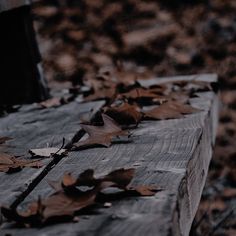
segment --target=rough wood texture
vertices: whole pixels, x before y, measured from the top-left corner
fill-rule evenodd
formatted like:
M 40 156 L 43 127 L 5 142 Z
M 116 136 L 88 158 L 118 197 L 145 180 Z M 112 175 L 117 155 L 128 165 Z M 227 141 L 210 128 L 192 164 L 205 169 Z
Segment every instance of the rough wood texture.
M 8 141 L 6 145 L 1 145 L 0 150 L 15 155 L 25 155 L 29 157 L 28 150 L 33 148 L 56 147 L 60 147 L 64 137 L 67 143 L 72 138 L 76 131 L 80 129 L 79 123 L 81 118 L 92 114 L 103 105 L 103 102 L 95 102 L 84 104 L 79 104 L 75 102 L 71 103 L 57 108 L 42 109 L 41 110 L 37 104 L 34 105 L 24 106 L 16 113 L 9 114 L 9 115 L 0 119 L 0 136 L 5 136 L 13 138 L 12 140 Z M 47 173 L 54 163 L 52 159 L 45 159 L 45 167 L 38 169 L 26 168 L 19 172 L 12 174 L 7 174 L 0 172 L 0 205 L 4 203 L 9 205 L 14 204 L 28 192 L 35 180 L 36 181 L 40 181 L 40 176 Z
M 94 168 L 97 175 L 103 175 L 115 169 L 125 167 L 135 167 L 137 173 L 131 185 L 145 184 L 162 187 L 164 190 L 151 197 L 128 198 L 114 202 L 111 208 L 98 208 L 98 214 L 81 217 L 79 223 L 60 224 L 37 229 L 11 229 L 11 225 L 3 225 L 2 232 L 17 235 L 92 235 L 100 236 L 117 235 L 138 235 L 142 236 L 163 235 L 188 235 L 194 217 L 197 209 L 205 181 L 212 152 L 212 146 L 214 142 L 218 115 L 218 102 L 217 95 L 213 92 L 199 93 L 199 97 L 191 99 L 191 104 L 195 107 L 199 108 L 203 111 L 196 114 L 186 116 L 186 118 L 161 121 L 142 122 L 136 130 L 132 131 L 132 142 L 127 144 L 115 144 L 108 148 L 96 148 L 70 153 L 69 157 L 61 160 L 48 174 L 28 196 L 19 207 L 23 207 L 33 199 L 37 199 L 39 195 L 43 197 L 49 194 L 51 190 L 47 183 L 47 179 L 59 179 L 65 171 L 76 174 L 88 168 Z M 216 81 L 216 75 L 205 75 L 194 77 L 198 80 Z M 193 77 L 180 77 L 177 79 L 191 79 Z

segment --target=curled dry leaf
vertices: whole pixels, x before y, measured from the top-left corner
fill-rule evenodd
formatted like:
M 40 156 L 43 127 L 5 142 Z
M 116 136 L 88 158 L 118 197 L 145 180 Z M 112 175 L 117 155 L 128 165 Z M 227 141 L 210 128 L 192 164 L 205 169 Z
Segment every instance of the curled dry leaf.
M 105 99 L 110 101 L 110 100 L 115 98 L 116 96 L 117 85 L 111 78 L 107 79 L 105 75 L 96 75 L 98 76 L 94 79 L 90 79 L 86 81 L 86 85 L 90 87 L 91 87 L 94 92 L 90 95 L 85 97 L 84 99 L 85 103 L 87 101 L 91 101 Z
M 87 125 L 81 124 L 81 127 L 87 132 L 89 136 L 87 139 L 73 144 L 77 149 L 80 148 L 85 148 L 97 145 L 108 147 L 110 146 L 113 138 L 116 137 L 128 135 L 128 133 L 120 128 L 113 119 L 108 116 L 102 113 L 102 117 L 104 124 L 103 126 L 99 126 Z
M 62 155 L 66 153 L 66 149 L 62 149 L 51 147 L 50 148 L 46 148 L 34 149 L 30 149 L 29 152 L 31 154 L 34 156 L 47 157 L 52 157 L 54 155 Z
M 175 101 L 169 101 L 165 103 L 164 103 L 157 107 L 144 113 L 144 118 L 151 119 L 155 119 L 159 120 L 166 119 L 170 119 L 179 118 L 183 117 L 184 114 L 189 114 L 194 113 L 199 111 L 200 110 L 192 107 L 192 106 Z
M 114 98 L 115 98 L 116 94 L 116 92 L 115 88 L 102 88 L 102 89 L 95 91 L 94 94 L 92 94 L 84 98 L 83 102 L 93 101 L 105 99 L 110 100 Z
M 116 121 L 118 124 L 127 126 L 132 124 L 136 124 L 136 125 L 141 121 L 142 117 L 142 113 L 140 112 L 140 108 L 136 105 L 131 105 L 127 103 L 123 103 L 123 104 L 117 107 L 110 107 L 104 108 L 105 114 L 106 114 Z
M 111 196 L 115 201 L 120 195 L 120 191 L 118 195 L 103 193 L 101 192 L 111 187 L 115 187 L 121 190 L 124 195 L 122 196 L 152 196 L 159 190 L 146 186 L 129 187 L 129 185 L 134 176 L 135 169 L 119 169 L 111 172 L 103 177 L 97 178 L 94 177 L 94 170 L 89 169 L 80 174 L 77 179 L 70 174 L 65 174 L 62 179 L 62 182 L 56 183 L 59 187 L 55 193 L 44 199 L 31 203 L 26 211 L 22 212 L 18 212 L 17 210 L 4 207 L 1 208 L 2 214 L 9 220 L 15 221 L 19 223 L 31 225 L 32 226 L 52 222 L 72 220 L 74 217 L 75 213 L 83 209 L 84 210 L 89 206 L 93 205 L 99 201 L 104 207 L 105 200 Z
M 125 97 L 126 98 L 136 100 L 134 99 L 143 98 L 152 99 L 159 98 L 163 99 L 163 97 L 161 97 L 152 91 L 151 91 L 147 89 L 140 88 L 136 88 L 129 91 L 130 92 L 120 94 L 121 97 Z
M 132 102 L 133 101 L 137 102 L 141 104 L 153 104 L 157 103 L 160 104 L 167 100 L 168 99 L 164 96 L 160 95 L 156 93 L 151 90 L 140 88 L 136 88 L 126 93 L 122 93 L 118 95 L 118 98 L 123 99 L 127 99 Z
M 20 170 L 25 167 L 36 167 L 38 168 L 42 166 L 42 164 L 37 160 L 33 160 L 20 159 L 8 154 L 4 153 L 0 153 L 0 172 L 8 172 L 8 173 Z

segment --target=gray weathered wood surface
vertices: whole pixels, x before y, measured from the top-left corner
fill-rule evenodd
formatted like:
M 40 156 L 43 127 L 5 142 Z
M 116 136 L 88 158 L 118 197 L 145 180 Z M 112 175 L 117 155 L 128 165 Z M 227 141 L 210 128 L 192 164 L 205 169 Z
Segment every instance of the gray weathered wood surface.
M 0 118 L 0 136 L 5 136 L 13 138 L 4 145 L 0 146 L 0 150 L 10 154 L 19 155 L 30 156 L 28 153 L 29 149 L 35 148 L 56 147 L 60 148 L 63 142 L 63 136 L 67 143 L 80 128 L 79 124 L 83 116 L 87 116 L 92 114 L 103 105 L 103 102 L 93 102 L 85 104 L 79 104 L 73 101 L 72 103 L 56 108 L 41 109 L 37 104 L 22 107 L 18 112 L 10 114 L 6 117 Z M 11 205 L 27 192 L 29 187 L 31 188 L 32 183 L 47 171 L 48 165 L 53 165 L 53 160 L 49 158 L 43 161 L 45 165 L 43 168 L 36 169 L 32 168 L 25 168 L 21 171 L 13 174 L 7 174 L 0 172 L 0 205 L 3 204 Z
M 143 122 L 133 132 L 131 143 L 113 145 L 109 148 L 96 148 L 72 152 L 68 157 L 61 160 L 22 202 L 19 207 L 23 207 L 32 200 L 48 195 L 52 191 L 47 183 L 48 179 L 55 180 L 61 177 L 64 172 L 71 172 L 76 175 L 87 168 L 94 168 L 96 175 L 103 175 L 117 168 L 124 168 L 135 167 L 137 173 L 131 185 L 147 184 L 162 187 L 164 190 L 151 197 L 128 198 L 114 202 L 111 208 L 102 208 L 98 210 L 99 214 L 81 217 L 78 223 L 59 224 L 35 229 L 11 229 L 10 225 L 2 225 L 2 232 L 14 235 L 87 235 L 97 235 L 101 236 L 116 235 L 138 235 L 142 236 L 161 235 L 188 235 L 194 217 L 198 206 L 208 170 L 209 163 L 212 155 L 212 147 L 214 143 L 218 114 L 218 97 L 214 92 L 201 92 L 198 97 L 191 99 L 191 104 L 202 111 L 196 114 L 188 115 L 184 118 L 161 121 L 153 121 Z M 215 75 L 194 76 L 194 79 L 212 81 L 217 80 Z M 193 79 L 193 77 L 180 77 L 177 79 Z

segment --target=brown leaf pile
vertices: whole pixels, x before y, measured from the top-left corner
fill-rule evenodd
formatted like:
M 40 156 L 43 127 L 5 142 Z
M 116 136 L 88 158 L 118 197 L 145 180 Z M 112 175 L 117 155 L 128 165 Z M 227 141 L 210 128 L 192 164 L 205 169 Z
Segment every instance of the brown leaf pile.
M 72 220 L 76 213 L 98 203 L 106 202 L 106 200 L 119 196 L 153 196 L 159 190 L 148 186 L 142 186 L 132 187 L 129 185 L 134 176 L 134 169 L 119 169 L 111 172 L 103 177 L 97 178 L 94 177 L 94 172 L 92 169 L 88 169 L 80 174 L 76 179 L 70 174 L 64 174 L 61 182 L 52 182 L 51 186 L 55 189 L 54 193 L 44 199 L 40 199 L 36 202 L 32 202 L 24 212 L 20 212 L 15 209 L 11 209 L 6 207 L 1 207 L 1 212 L 7 219 L 24 225 L 37 226 L 48 223 L 62 221 Z M 105 193 L 110 188 L 115 188 L 119 190 L 115 193 Z
M 185 115 L 200 112 L 200 110 L 193 107 L 189 104 L 190 97 L 197 96 L 197 92 L 202 91 L 208 91 L 213 89 L 208 82 L 188 81 L 188 82 L 180 80 L 172 83 L 168 82 L 159 85 L 151 82 L 149 86 L 143 85 L 139 83 L 129 84 L 124 84 L 119 88 L 120 84 L 110 80 L 109 79 L 113 78 L 111 71 L 107 75 L 103 75 L 103 79 L 99 78 L 96 83 L 91 85 L 95 93 L 84 98 L 95 99 L 106 98 L 109 105 L 103 108 L 101 117 L 104 125 L 100 126 L 91 124 L 81 124 L 81 128 L 87 133 L 88 137 L 87 139 L 80 140 L 73 143 L 73 150 L 78 149 L 83 149 L 98 146 L 102 146 L 109 147 L 115 137 L 126 136 L 128 133 L 121 129 L 132 128 L 132 124 L 135 128 L 143 119 L 151 119 L 155 120 L 183 118 Z M 96 88 L 100 84 L 100 90 L 96 90 Z M 126 74 L 123 70 L 122 74 Z M 105 88 L 106 93 L 103 94 Z M 153 106 L 150 110 L 149 106 Z

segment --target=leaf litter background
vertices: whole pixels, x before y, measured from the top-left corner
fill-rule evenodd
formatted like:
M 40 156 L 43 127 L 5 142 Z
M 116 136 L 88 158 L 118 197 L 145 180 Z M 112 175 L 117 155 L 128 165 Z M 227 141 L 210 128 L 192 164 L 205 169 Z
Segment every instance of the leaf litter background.
M 203 194 L 200 206 L 192 230 L 191 235 L 236 235 L 236 214 L 234 208 L 236 204 L 236 105 L 236 50 L 236 2 L 229 0 L 212 0 L 200 1 L 186 0 L 182 1 L 174 0 L 145 1 L 137 0 L 116 1 L 96 0 L 75 0 L 71 1 L 61 0 L 48 0 L 34 6 L 33 11 L 36 29 L 42 55 L 45 74 L 50 87 L 54 89 L 68 88 L 72 85 L 81 84 L 82 79 L 91 77 L 105 69 L 114 70 L 116 65 L 121 62 L 127 70 L 140 72 L 159 77 L 165 76 L 206 73 L 215 73 L 219 75 L 222 102 L 218 134 L 213 159 L 211 163 L 208 179 Z

